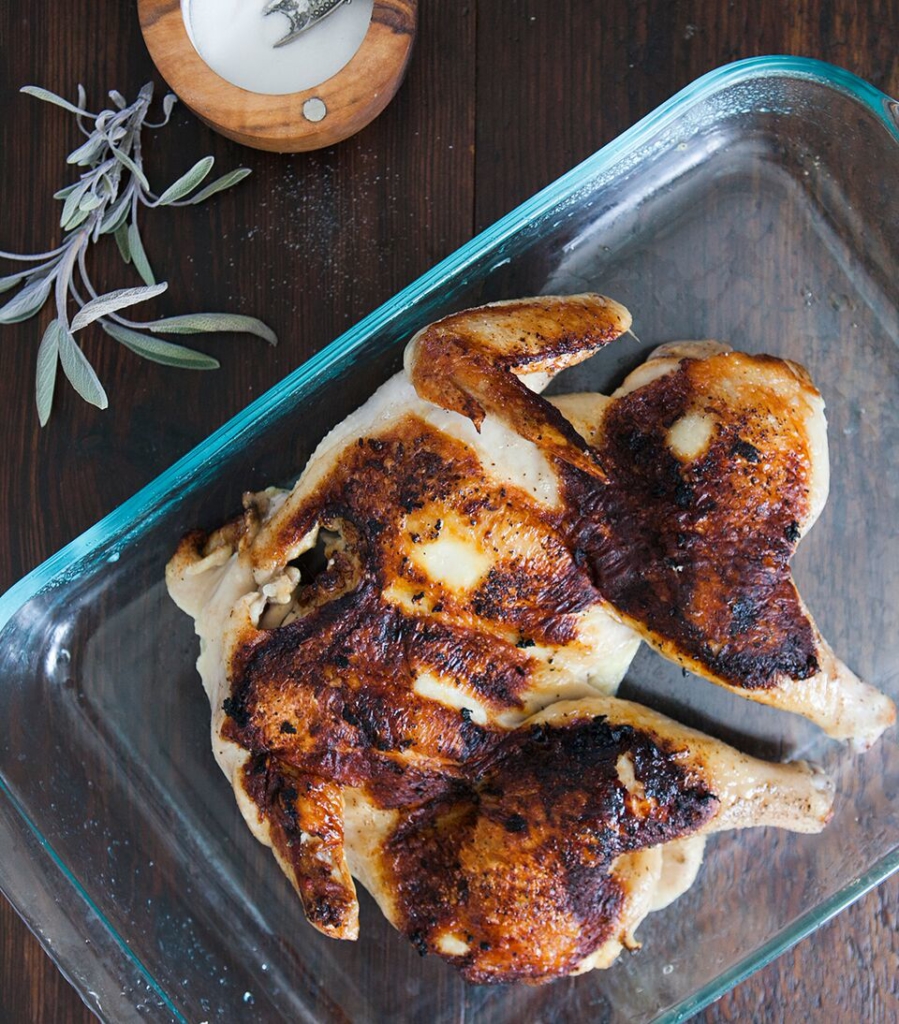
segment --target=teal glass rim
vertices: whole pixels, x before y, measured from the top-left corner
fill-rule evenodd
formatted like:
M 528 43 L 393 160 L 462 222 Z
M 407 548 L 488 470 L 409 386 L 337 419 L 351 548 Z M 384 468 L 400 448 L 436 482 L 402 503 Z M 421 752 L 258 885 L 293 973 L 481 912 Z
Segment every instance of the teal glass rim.
M 424 297 L 436 292 L 482 258 L 627 156 L 635 152 L 691 106 L 724 89 L 752 79 L 793 78 L 811 80 L 849 95 L 869 109 L 899 143 L 899 103 L 848 71 L 818 60 L 789 56 L 768 56 L 748 59 L 723 66 L 700 77 L 577 166 L 494 223 L 349 329 L 254 401 L 125 502 L 15 583 L 0 599 L 0 632 L 22 606 L 46 588 L 60 586 L 79 576 L 79 563 L 102 551 L 107 559 L 116 559 L 132 537 L 145 531 L 188 493 L 199 487 L 216 462 L 251 433 L 256 424 L 279 414 L 310 386 L 327 379 L 336 361 L 352 356 L 369 338 Z M 676 1006 L 661 1010 L 656 1021 L 684 1021 L 788 949 L 899 869 L 899 852 L 897 848 L 830 898 L 797 918 L 790 926 Z M 16 832 L 28 836 L 52 863 L 70 888 L 96 918 L 129 970 L 137 972 L 175 1021 L 184 1019 L 164 990 L 110 922 L 21 807 L 0 776 L 0 796 L 17 819 Z M 65 974 L 66 960 L 47 950 Z M 19 908 L 27 922 L 27 908 Z

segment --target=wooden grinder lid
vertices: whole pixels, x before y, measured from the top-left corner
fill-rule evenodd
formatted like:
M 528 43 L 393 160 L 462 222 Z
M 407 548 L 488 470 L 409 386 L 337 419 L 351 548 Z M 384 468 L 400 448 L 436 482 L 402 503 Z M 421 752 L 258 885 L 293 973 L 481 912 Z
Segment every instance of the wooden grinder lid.
M 358 50 L 343 68 L 325 82 L 305 90 L 280 96 L 251 92 L 225 80 L 206 64 L 192 43 L 183 19 L 181 0 L 138 0 L 138 12 L 144 38 L 152 59 L 169 86 L 196 115 L 226 137 L 255 148 L 279 152 L 308 151 L 332 145 L 360 131 L 384 110 L 400 86 L 409 60 L 416 31 L 418 0 L 374 0 L 371 22 Z

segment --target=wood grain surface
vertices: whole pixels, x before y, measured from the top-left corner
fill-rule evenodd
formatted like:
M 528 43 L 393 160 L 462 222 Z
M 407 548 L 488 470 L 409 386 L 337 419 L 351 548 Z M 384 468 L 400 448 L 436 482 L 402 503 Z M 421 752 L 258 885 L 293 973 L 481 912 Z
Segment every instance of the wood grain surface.
M 147 164 L 152 181 L 169 182 L 201 155 L 213 152 L 222 170 L 244 163 L 255 173 L 234 192 L 197 209 L 162 211 L 144 219 L 146 248 L 170 286 L 164 313 L 210 308 L 262 315 L 281 334 L 278 349 L 240 338 L 208 339 L 202 346 L 223 362 L 217 373 L 192 374 L 148 364 L 92 334 L 84 344 L 111 396 L 107 412 L 87 408 L 61 382 L 49 427 L 39 430 L 33 400 L 33 377 L 41 320 L 0 330 L 0 591 L 136 491 L 308 356 L 509 209 L 598 148 L 700 74 L 739 57 L 773 53 L 813 56 L 844 66 L 893 96 L 899 96 L 899 0 L 539 0 L 422 0 L 417 45 L 405 84 L 389 108 L 363 132 L 333 149 L 286 158 L 247 150 L 216 135 L 181 106 L 171 126 L 148 145 Z M 47 199 L 63 183 L 65 155 L 75 142 L 70 116 L 16 92 L 32 81 L 71 96 L 80 80 L 97 106 L 110 87 L 131 95 L 155 73 L 143 44 L 134 3 L 111 0 L 9 0 L 0 6 L 0 169 L 3 185 L 0 247 L 28 253 L 57 245 L 59 209 Z M 899 877 L 893 878 L 700 1014 L 702 1021 L 899 1021 Z M 85 1022 L 93 1019 L 6 902 L 0 899 L 0 1022 Z M 117 287 L 130 279 L 108 248 L 95 259 L 95 279 Z M 178 418 L 160 416 L 161 396 Z

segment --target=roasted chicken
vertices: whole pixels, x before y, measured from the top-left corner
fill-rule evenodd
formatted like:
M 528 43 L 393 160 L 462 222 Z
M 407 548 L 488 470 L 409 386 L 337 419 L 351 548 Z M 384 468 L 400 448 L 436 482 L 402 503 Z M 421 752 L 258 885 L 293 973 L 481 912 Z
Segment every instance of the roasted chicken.
M 759 823 L 815 831 L 829 816 L 830 785 L 803 765 L 769 766 L 612 696 L 641 640 L 736 692 L 805 714 L 836 736 L 870 744 L 892 719 L 892 704 L 837 663 L 800 602 L 789 573 L 788 558 L 827 496 L 822 402 L 802 369 L 782 360 L 692 349 L 661 353 L 612 396 L 572 396 L 553 405 L 537 393 L 555 372 L 587 357 L 630 326 L 628 311 L 609 300 L 589 295 L 494 304 L 447 318 L 417 334 L 407 349 L 406 368 L 323 440 L 294 489 L 247 495 L 244 514 L 213 534 L 189 533 L 168 566 L 169 592 L 195 620 L 202 644 L 198 666 L 213 708 L 212 744 L 252 830 L 269 845 L 297 889 L 310 922 L 328 935 L 353 939 L 359 929 L 353 875 L 373 893 L 389 919 L 418 946 L 454 962 L 470 980 L 539 980 L 609 964 L 646 913 L 693 880 L 697 837 L 711 830 Z

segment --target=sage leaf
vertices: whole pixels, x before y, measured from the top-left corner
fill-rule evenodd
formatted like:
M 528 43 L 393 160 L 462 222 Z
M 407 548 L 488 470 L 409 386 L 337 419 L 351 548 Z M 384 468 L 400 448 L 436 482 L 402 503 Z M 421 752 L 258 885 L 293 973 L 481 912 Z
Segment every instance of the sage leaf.
M 64 330 L 59 320 L 54 319 L 47 327 L 38 350 L 35 382 L 37 407 L 40 426 L 45 426 L 48 421 L 52 407 L 59 355 L 59 336 Z
M 61 225 L 67 231 L 72 231 L 85 221 L 89 215 L 90 211 L 84 210 L 79 207 L 69 219 Z
M 0 294 L 4 293 L 22 282 L 28 275 L 30 271 L 23 271 L 23 272 L 0 278 Z
M 146 191 L 150 191 L 150 185 L 142 169 L 136 164 L 132 158 L 122 150 L 114 146 L 110 146 L 111 151 L 116 159 L 125 166 L 140 183 Z
M 201 370 L 219 369 L 220 363 L 212 357 L 183 346 L 175 344 L 156 338 L 148 337 L 123 326 L 104 322 L 102 326 L 104 331 L 141 357 L 160 364 L 179 368 Z
M 81 145 L 69 154 L 67 158 L 67 163 L 73 165 L 88 166 L 95 158 L 108 144 L 104 135 L 98 132 L 93 134 Z
M 109 90 L 109 106 L 95 114 L 87 109 L 88 98 L 84 85 L 78 84 L 76 103 L 38 86 L 26 86 L 21 91 L 73 113 L 82 138 L 66 159 L 81 168 L 79 179 L 60 188 L 53 197 L 61 202 L 62 244 L 48 252 L 26 255 L 0 251 L 0 257 L 36 265 L 0 278 L 0 324 L 19 323 L 36 314 L 48 300 L 56 305 L 56 316 L 44 333 L 38 351 L 35 380 L 35 398 L 42 426 L 51 414 L 60 363 L 79 396 L 104 409 L 109 404 L 104 388 L 76 339 L 76 332 L 96 321 L 109 334 L 141 357 L 171 366 L 202 370 L 219 367 L 218 359 L 155 335 L 234 331 L 253 334 L 275 344 L 278 338 L 261 320 L 242 315 L 201 313 L 133 325 L 115 312 L 161 294 L 168 286 L 156 282 L 137 222 L 137 207 L 197 204 L 242 181 L 251 171 L 240 167 L 213 181 L 209 176 L 215 161 L 210 156 L 199 161 L 158 196 L 153 193 L 143 169 L 141 142 L 143 129 L 161 127 L 169 121 L 177 99 L 172 92 L 162 96 L 162 122 L 156 125 L 147 118 L 155 90 L 150 81 L 130 105 L 118 90 Z M 122 259 L 134 266 L 144 284 L 99 295 L 86 272 L 85 255 L 102 234 L 113 234 Z M 69 323 L 69 308 L 74 299 L 77 313 Z M 84 303 L 82 287 L 90 301 Z
M 147 286 L 153 286 L 157 283 L 147 257 L 136 220 L 128 226 L 128 247 L 134 266 Z
M 215 194 L 226 189 L 231 187 L 241 181 L 253 172 L 248 168 L 239 168 L 232 171 L 213 182 L 201 190 L 188 201 L 195 205 L 203 202 Z
M 61 363 L 66 376 L 78 394 L 87 402 L 101 409 L 108 408 L 108 397 L 96 373 L 85 355 L 77 344 L 71 332 L 63 328 L 58 334 L 59 354 Z
M 68 111 L 77 115 L 95 118 L 95 116 L 86 110 L 73 104 L 56 94 L 43 88 L 35 86 L 25 86 L 20 89 L 20 92 L 59 106 Z
M 199 313 L 166 318 L 140 325 L 156 333 L 188 334 L 222 332 L 248 333 L 259 337 L 273 345 L 277 344 L 277 336 L 268 326 L 258 319 L 243 315 L 223 313 Z
M 80 201 L 87 191 L 90 185 L 90 181 L 83 181 L 78 183 L 72 191 L 66 198 L 63 207 L 60 219 L 61 226 L 65 228 L 68 222 L 73 219 L 74 215 L 78 212 Z
M 162 283 L 154 286 L 119 289 L 100 296 L 86 303 L 72 320 L 71 329 L 74 333 L 101 317 L 157 296 L 167 289 L 167 283 Z
M 49 296 L 53 281 L 52 275 L 30 283 L 12 299 L 0 309 L 0 324 L 14 324 L 28 319 L 39 311 Z
M 131 207 L 131 198 L 126 194 L 112 207 L 103 220 L 100 226 L 99 234 L 106 234 L 115 232 L 125 221 Z
M 129 241 L 129 228 L 124 222 L 115 230 L 114 237 L 119 249 L 122 258 L 126 265 L 131 264 L 131 251 Z
M 188 171 L 166 189 L 154 205 L 159 206 L 165 206 L 184 197 L 201 183 L 208 175 L 214 163 L 214 157 L 208 156 L 200 160 Z

